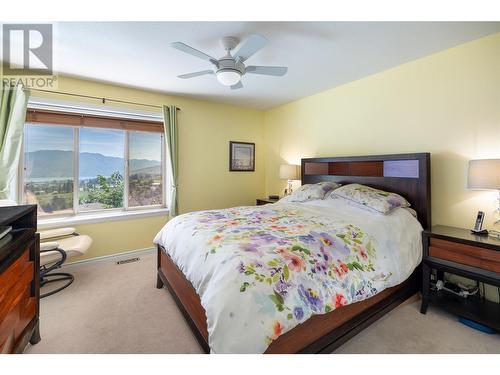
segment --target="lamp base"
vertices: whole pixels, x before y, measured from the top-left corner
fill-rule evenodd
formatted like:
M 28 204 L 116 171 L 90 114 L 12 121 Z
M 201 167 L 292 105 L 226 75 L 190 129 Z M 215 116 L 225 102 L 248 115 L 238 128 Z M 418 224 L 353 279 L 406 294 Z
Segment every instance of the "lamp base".
M 471 229 L 471 233 L 479 236 L 487 236 L 488 234 L 488 230 L 486 229 L 484 229 L 477 231 L 473 229 Z
M 497 215 L 500 216 L 500 188 L 498 191 L 497 203 L 498 201 L 498 206 L 496 212 L 497 210 Z M 495 225 L 500 223 L 500 219 L 499 219 L 495 221 L 494 224 Z
M 288 184 L 286 189 L 284 191 L 284 196 L 291 195 L 293 193 L 292 184 L 293 180 L 287 180 Z

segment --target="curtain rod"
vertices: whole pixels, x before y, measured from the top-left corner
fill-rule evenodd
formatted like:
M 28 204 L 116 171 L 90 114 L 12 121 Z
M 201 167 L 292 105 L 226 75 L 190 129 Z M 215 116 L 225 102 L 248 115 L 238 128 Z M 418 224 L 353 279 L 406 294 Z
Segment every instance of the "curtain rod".
M 112 102 L 124 104 L 128 104 L 141 106 L 162 109 L 163 107 L 158 105 L 154 105 L 136 102 L 101 97 L 86 95 L 72 93 L 57 91 L 48 90 L 40 89 L 24 89 L 22 90 L 29 91 L 44 92 L 54 94 L 85 98 L 90 99 L 95 99 L 99 100 L 104 104 L 107 102 Z M 177 110 L 182 110 L 177 107 L 176 106 Z

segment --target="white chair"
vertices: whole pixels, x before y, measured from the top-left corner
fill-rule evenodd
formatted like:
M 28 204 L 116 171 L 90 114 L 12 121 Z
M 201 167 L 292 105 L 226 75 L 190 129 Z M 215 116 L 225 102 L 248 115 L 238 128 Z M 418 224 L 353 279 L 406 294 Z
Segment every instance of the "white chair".
M 40 286 L 42 287 L 47 284 L 61 281 L 65 281 L 64 284 L 46 293 L 40 295 L 40 299 L 54 294 L 68 287 L 74 280 L 74 276 L 68 273 L 62 272 L 51 272 L 59 268 L 65 263 L 67 259 L 84 255 L 90 247 L 92 243 L 91 237 L 84 235 L 79 235 L 73 227 L 64 228 L 42 231 L 40 232 Z

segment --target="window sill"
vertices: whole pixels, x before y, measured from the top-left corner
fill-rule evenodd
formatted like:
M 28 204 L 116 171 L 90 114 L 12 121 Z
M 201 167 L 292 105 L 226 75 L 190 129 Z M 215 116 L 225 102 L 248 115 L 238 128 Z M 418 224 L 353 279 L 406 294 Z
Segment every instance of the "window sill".
M 43 218 L 38 220 L 38 229 L 46 229 L 67 226 L 73 226 L 87 224 L 93 224 L 105 222 L 127 220 L 131 220 L 159 216 L 168 216 L 169 211 L 168 208 L 153 208 L 155 209 L 122 211 L 102 212 L 98 212 L 58 217 L 50 218 Z

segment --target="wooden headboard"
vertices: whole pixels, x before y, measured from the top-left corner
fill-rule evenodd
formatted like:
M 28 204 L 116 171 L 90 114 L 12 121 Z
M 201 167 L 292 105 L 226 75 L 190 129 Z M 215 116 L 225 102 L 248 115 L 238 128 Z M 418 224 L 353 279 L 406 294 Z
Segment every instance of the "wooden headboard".
M 301 159 L 301 176 L 302 184 L 315 183 L 325 181 L 335 181 L 343 184 L 358 183 L 399 194 L 406 198 L 417 213 L 418 218 L 424 229 L 431 228 L 431 195 L 430 172 L 430 153 L 416 153 L 412 154 L 375 155 L 367 156 L 341 157 L 310 158 Z

